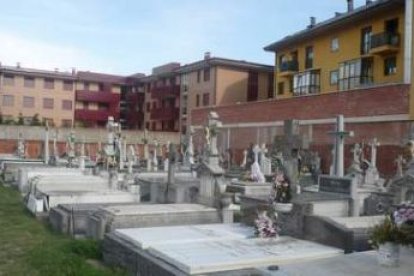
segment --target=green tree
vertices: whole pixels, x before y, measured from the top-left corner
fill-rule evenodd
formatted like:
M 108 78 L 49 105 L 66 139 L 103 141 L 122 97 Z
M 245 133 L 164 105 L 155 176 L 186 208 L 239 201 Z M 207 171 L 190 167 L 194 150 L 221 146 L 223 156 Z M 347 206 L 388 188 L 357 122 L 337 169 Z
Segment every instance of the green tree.
M 41 126 L 41 123 L 39 118 L 39 114 L 36 113 L 32 118 L 31 123 L 32 126 Z
M 18 125 L 24 125 L 24 119 L 22 113 L 19 113 L 17 124 Z

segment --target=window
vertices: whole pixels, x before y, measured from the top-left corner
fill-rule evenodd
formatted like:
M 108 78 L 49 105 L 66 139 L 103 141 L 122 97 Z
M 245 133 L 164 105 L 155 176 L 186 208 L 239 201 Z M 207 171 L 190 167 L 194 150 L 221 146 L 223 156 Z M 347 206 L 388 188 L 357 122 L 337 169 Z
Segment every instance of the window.
M 89 108 L 89 103 L 87 102 L 82 102 L 83 108 L 84 110 L 88 110 Z
M 396 57 L 394 56 L 390 57 L 388 57 L 384 59 L 384 75 L 388 76 L 391 75 L 396 74 L 397 70 L 397 64 Z
M 196 107 L 199 107 L 200 103 L 200 95 L 196 95 Z
M 109 105 L 105 103 L 98 103 L 98 110 L 105 111 L 109 110 Z
M 63 119 L 65 120 L 62 120 L 61 126 L 65 128 L 69 128 L 72 127 L 72 120 L 68 119 Z
M 34 97 L 32 97 L 24 96 L 23 99 L 23 107 L 28 108 L 33 108 L 34 106 L 34 101 L 35 101 Z
M 156 129 L 156 122 L 152 122 L 152 130 L 155 131 Z
M 259 96 L 258 83 L 259 78 L 258 77 L 258 72 L 254 72 L 250 71 L 248 74 L 248 79 L 247 86 L 248 84 L 247 91 L 247 101 L 257 101 Z
M 35 87 L 35 78 L 33 77 L 24 77 L 24 87 L 31 88 Z
M 313 67 L 313 59 L 314 57 L 313 46 L 307 46 L 305 52 L 305 69 L 309 69 Z
M 145 127 L 148 131 L 150 127 L 150 123 L 148 122 L 147 121 L 145 125 L 147 126 Z
M 368 84 L 372 83 L 373 79 L 373 64 L 372 59 L 365 58 L 363 59 L 357 59 L 344 62 L 340 63 L 339 72 L 339 76 L 338 80 L 339 90 L 346 90 L 355 88 L 360 86 L 364 84 Z
M 320 74 L 319 70 L 313 70 L 311 71 L 307 71 L 300 73 L 296 74 L 294 77 L 293 92 L 295 96 L 304 95 L 314 94 L 319 93 L 320 89 Z
M 210 94 L 208 93 L 204 93 L 203 96 L 203 106 L 208 106 L 210 104 L 209 102 L 210 96 L 209 98 Z
M 268 99 L 273 98 L 274 81 L 274 77 L 273 73 L 269 73 L 268 76 Z
M 360 44 L 361 50 L 360 48 L 361 55 L 363 55 L 368 54 L 371 48 L 371 47 L 372 27 L 370 26 L 368 27 L 366 27 L 361 30 L 361 46 Z
M 48 126 L 54 127 L 54 122 L 52 118 L 45 118 L 44 116 L 43 121 L 46 125 L 46 122 Z
M 279 82 L 278 85 L 278 95 L 283 95 L 284 93 L 284 82 Z
M 5 74 L 3 78 L 4 85 L 11 86 L 15 85 L 14 84 L 14 75 L 9 74 Z
M 69 91 L 73 90 L 73 82 L 71 81 L 64 81 L 63 84 L 63 88 L 65 91 Z
M 152 104 L 152 109 L 156 109 L 157 108 L 157 104 L 158 103 L 154 102 Z
M 330 85 L 336 85 L 338 84 L 339 72 L 338 70 L 334 70 L 330 72 Z
M 70 100 L 63 100 L 62 103 L 62 109 L 65 110 L 72 110 L 72 101 Z
M 90 89 L 90 83 L 88 82 L 84 82 L 84 90 L 89 91 Z
M 331 41 L 331 51 L 334 52 L 338 51 L 339 49 L 339 40 L 336 36 L 336 38 L 333 38 Z
M 197 72 L 197 83 L 200 83 L 201 77 L 201 72 L 199 69 Z
M 54 99 L 52 98 L 43 98 L 43 108 L 46 109 L 53 109 L 54 107 Z
M 52 79 L 44 79 L 44 88 L 47 89 L 54 89 L 54 80 Z
M 203 74 L 204 82 L 206 82 L 210 81 L 210 68 L 205 68 Z
M 3 106 L 14 106 L 14 96 L 12 95 L 3 95 Z

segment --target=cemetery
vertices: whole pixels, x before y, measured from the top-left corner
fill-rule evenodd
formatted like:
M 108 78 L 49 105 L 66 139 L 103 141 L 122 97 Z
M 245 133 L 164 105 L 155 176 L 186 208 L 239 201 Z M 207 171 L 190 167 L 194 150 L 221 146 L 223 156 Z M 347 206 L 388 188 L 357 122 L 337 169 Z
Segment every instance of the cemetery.
M 142 153 L 133 145 L 127 145 L 118 123 L 110 117 L 107 124 L 107 140 L 102 142 L 98 157 L 87 156 L 83 140 L 78 138 L 72 130 L 67 139 L 66 152 L 61 154 L 56 146 L 50 153 L 49 127 L 44 128 L 44 152 L 40 159 L 26 159 L 24 137 L 18 137 L 15 154 L 4 154 L 0 156 L 3 189 L 16 190 L 30 214 L 74 242 L 97 241 L 103 244 L 99 252 L 105 265 L 124 269 L 128 275 L 303 275 L 294 273 L 312 270 L 311 275 L 345 275 L 347 267 L 351 266 L 354 275 L 365 275 L 367 269 L 388 275 L 412 275 L 413 268 L 410 258 L 414 259 L 413 241 L 414 189 L 414 142 L 409 141 L 401 147 L 401 154 L 396 162 L 395 176 L 385 178 L 377 168 L 377 150 L 382 146 L 374 136 L 367 145 L 346 143 L 355 134 L 346 128 L 344 115 L 337 115 L 334 129 L 325 134 L 332 140 L 332 160 L 329 171 L 323 171 L 319 152 L 304 151 L 304 138 L 298 130 L 299 122 L 295 120 L 286 120 L 283 125 L 284 134 L 274 138 L 274 144 L 247 144 L 238 163 L 228 153 L 226 161 L 223 157 L 228 150 L 220 137 L 225 126 L 216 112 L 210 112 L 203 127 L 191 129 L 185 152 L 180 151 L 181 146 L 167 142 L 161 146 L 157 140 L 143 139 Z M 392 225 L 407 238 L 393 241 L 401 246 L 398 264 L 393 255 L 381 246 L 386 242 L 377 237 L 384 225 Z M 201 131 L 203 136 L 200 152 L 195 150 L 193 136 Z M 345 168 L 345 155 L 352 160 L 350 166 Z M 378 252 L 372 242 L 379 244 Z M 394 214 L 390 220 L 387 214 Z M 378 257 L 385 266 L 378 263 Z

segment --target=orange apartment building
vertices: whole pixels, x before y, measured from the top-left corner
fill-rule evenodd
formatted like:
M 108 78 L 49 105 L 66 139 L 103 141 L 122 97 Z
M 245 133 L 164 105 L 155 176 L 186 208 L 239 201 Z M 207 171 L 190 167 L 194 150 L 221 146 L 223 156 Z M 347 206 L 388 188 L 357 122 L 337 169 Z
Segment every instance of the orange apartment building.
M 181 109 L 180 113 L 181 131 L 182 135 L 186 135 L 191 121 L 191 111 L 202 108 L 218 106 L 224 106 L 242 103 L 254 102 L 268 100 L 274 97 L 273 77 L 274 67 L 267 65 L 244 61 L 227 59 L 216 57 L 211 57 L 210 53 L 206 53 L 203 60 L 182 66 L 177 70 L 180 74 L 181 82 Z
M 8 66 L 0 66 L 0 111 L 3 117 L 3 121 L 17 121 L 20 115 L 23 116 L 24 124 L 30 124 L 33 117 L 37 114 L 39 120 L 47 120 L 50 125 L 69 127 L 73 125 L 73 115 L 75 96 L 76 71 L 73 71 L 69 73 L 56 71 L 50 71 L 26 68 L 21 67 L 19 63 L 16 67 Z

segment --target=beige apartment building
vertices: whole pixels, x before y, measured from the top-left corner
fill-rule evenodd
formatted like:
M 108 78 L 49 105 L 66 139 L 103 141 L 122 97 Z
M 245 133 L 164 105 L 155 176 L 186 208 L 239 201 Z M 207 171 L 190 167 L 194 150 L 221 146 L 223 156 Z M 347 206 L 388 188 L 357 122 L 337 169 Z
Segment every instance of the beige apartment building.
M 51 71 L 23 68 L 18 63 L 16 67 L 4 66 L 0 65 L 0 111 L 4 121 L 11 120 L 17 121 L 21 113 L 23 117 L 25 124 L 30 124 L 33 117 L 37 114 L 40 121 L 47 120 L 50 125 L 69 127 L 73 125 L 74 95 L 74 86 L 76 78 L 76 72 L 67 72 Z
M 206 53 L 204 59 L 187 65 L 181 66 L 178 71 L 181 77 L 181 100 L 180 121 L 181 125 L 180 130 L 183 136 L 187 134 L 188 127 L 191 121 L 191 110 L 213 106 L 223 106 L 246 102 L 264 101 L 273 98 L 273 75 L 274 67 L 267 65 L 250 62 L 215 57 L 211 57 L 209 53 Z

